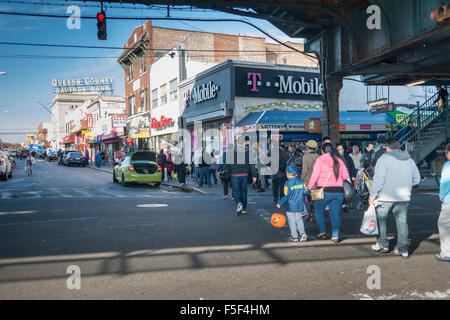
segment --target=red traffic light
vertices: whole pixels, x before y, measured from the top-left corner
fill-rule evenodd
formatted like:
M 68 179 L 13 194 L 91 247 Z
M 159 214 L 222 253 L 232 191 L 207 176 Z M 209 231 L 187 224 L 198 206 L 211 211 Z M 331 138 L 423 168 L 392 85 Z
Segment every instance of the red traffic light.
M 105 19 L 105 14 L 102 12 L 98 13 L 97 14 L 97 20 L 103 22 Z

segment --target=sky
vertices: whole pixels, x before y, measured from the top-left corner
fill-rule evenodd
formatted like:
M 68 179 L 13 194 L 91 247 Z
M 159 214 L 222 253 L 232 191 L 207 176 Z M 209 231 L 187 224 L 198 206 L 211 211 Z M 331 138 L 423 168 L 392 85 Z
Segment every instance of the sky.
M 66 79 L 115 77 L 115 95 L 124 95 L 124 73 L 117 61 L 122 49 L 92 49 L 28 46 L 0 44 L 0 72 L 6 72 L 5 76 L 0 74 L 0 139 L 5 142 L 20 143 L 25 142 L 25 134 L 11 134 L 11 132 L 35 132 L 40 122 L 51 122 L 51 114 L 39 105 L 38 101 L 49 107 L 55 94 L 51 85 L 52 79 Z M 78 1 L 47 0 L 19 1 L 10 1 L 0 0 L 0 42 L 44 44 L 83 45 L 123 47 L 134 28 L 145 23 L 146 19 L 132 20 L 107 20 L 107 40 L 103 41 L 97 39 L 96 19 L 82 19 L 80 29 L 68 29 L 65 18 L 32 17 L 1 14 L 1 12 L 18 12 L 67 15 L 67 10 L 70 5 L 78 5 L 81 10 L 81 16 L 94 16 L 101 10 L 98 3 L 86 3 Z M 263 37 L 267 37 L 254 28 L 244 23 L 230 22 L 187 22 L 159 20 L 151 22 L 155 26 L 187 30 L 208 31 L 229 34 L 242 34 Z M 149 9 L 140 5 L 133 6 L 127 5 L 118 9 L 119 4 L 106 4 L 106 17 L 120 16 L 135 17 L 166 17 L 166 10 Z M 171 10 L 170 15 L 174 17 L 203 18 L 243 18 L 233 15 L 210 11 L 179 11 Z M 271 24 L 263 20 L 244 18 L 282 41 L 290 40 L 298 43 L 299 39 L 291 39 Z M 97 57 L 95 58 L 59 58 L 56 56 L 84 57 Z M 268 38 L 267 42 L 274 42 Z

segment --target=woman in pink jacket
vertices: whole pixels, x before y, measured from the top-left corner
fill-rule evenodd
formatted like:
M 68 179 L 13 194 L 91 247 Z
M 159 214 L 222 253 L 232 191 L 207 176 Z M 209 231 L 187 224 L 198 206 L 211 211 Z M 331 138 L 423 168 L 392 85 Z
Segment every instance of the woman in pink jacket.
M 343 182 L 349 177 L 349 174 L 344 163 L 339 157 L 337 152 L 330 143 L 324 143 L 322 146 L 322 151 L 323 155 L 316 160 L 311 178 L 308 185 L 309 191 L 317 185 L 319 188 L 324 187 L 324 199 L 315 201 L 315 213 L 316 221 L 318 225 L 320 233 L 317 237 L 320 239 L 327 239 L 326 227 L 325 223 L 324 212 L 326 206 L 329 205 L 332 230 L 332 236 L 331 240 L 336 243 L 339 243 L 340 219 L 340 212 L 344 196 Z

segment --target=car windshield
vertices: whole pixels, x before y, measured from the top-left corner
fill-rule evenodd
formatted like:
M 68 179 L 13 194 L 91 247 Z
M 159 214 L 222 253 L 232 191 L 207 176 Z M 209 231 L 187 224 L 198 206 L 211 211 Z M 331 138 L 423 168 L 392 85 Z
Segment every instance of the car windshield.
M 84 156 L 80 153 L 77 153 L 73 152 L 68 154 L 71 156 L 74 157 L 80 157 Z

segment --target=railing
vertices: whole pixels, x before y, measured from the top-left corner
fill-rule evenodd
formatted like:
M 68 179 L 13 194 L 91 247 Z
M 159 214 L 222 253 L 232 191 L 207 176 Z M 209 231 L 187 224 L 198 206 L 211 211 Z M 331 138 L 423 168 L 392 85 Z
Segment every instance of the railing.
M 404 132 L 406 129 L 408 122 L 412 121 L 414 130 L 409 131 L 408 133 L 400 137 L 399 142 L 402 143 L 410 140 L 407 138 L 412 138 L 416 132 L 424 127 L 425 121 L 422 123 L 425 118 L 429 120 L 425 123 L 427 125 L 432 121 L 430 116 L 437 116 L 439 110 L 437 106 L 434 102 L 436 100 L 438 93 L 436 93 L 421 105 L 417 107 L 414 111 L 407 116 L 400 122 L 398 123 L 383 136 L 387 139 L 394 137 Z

